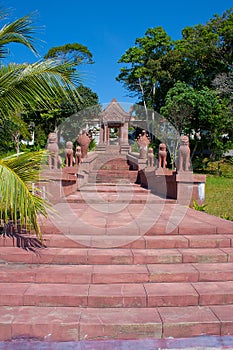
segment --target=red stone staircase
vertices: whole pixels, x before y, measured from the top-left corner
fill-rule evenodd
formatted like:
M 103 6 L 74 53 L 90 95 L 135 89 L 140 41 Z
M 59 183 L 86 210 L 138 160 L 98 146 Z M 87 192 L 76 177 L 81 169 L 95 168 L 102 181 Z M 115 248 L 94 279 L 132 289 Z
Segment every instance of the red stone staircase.
M 38 250 L 37 254 L 14 247 L 8 238 L 0 238 L 0 341 L 20 338 L 48 341 L 71 341 L 112 339 L 181 338 L 202 335 L 233 335 L 233 222 L 224 220 L 178 205 L 175 201 L 162 199 L 133 183 L 120 186 L 112 183 L 107 185 L 101 184 L 89 184 L 78 192 L 64 199 L 55 206 L 57 214 L 40 223 L 47 248 Z
M 138 170 L 130 170 L 130 167 L 127 162 L 124 156 L 122 157 L 119 156 L 114 158 L 106 159 L 106 154 L 103 161 L 101 163 L 101 157 L 99 157 L 98 161 L 94 169 L 90 172 L 89 177 L 89 183 L 115 183 L 124 182 L 135 183 L 137 180 Z

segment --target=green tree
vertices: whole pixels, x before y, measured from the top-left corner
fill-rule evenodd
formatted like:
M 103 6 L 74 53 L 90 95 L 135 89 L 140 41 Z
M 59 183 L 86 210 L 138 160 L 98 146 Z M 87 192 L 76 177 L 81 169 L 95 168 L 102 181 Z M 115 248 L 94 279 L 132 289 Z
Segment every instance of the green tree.
M 161 27 L 151 28 L 146 32 L 144 37 L 135 40 L 135 46 L 131 47 L 121 57 L 118 62 L 125 65 L 120 69 L 120 74 L 116 77 L 117 81 L 121 82 L 131 95 L 138 97 L 140 103 L 159 112 L 160 107 L 164 105 L 166 95 L 170 88 L 178 81 L 182 81 L 192 86 L 196 89 L 201 89 L 205 86 L 212 87 L 212 83 L 218 74 L 224 73 L 228 74 L 232 72 L 233 52 L 233 16 L 232 9 L 223 12 L 222 16 L 216 15 L 205 24 L 198 25 L 191 27 L 187 27 L 182 30 L 182 39 L 173 41 Z
M 156 27 L 154 28 L 149 28 L 146 32 L 144 37 L 135 39 L 135 45 L 127 50 L 125 54 L 122 55 L 118 62 L 125 64 L 121 69 L 121 71 L 116 80 L 124 84 L 122 85 L 129 91 L 132 96 L 138 97 L 140 104 L 144 104 L 147 108 L 159 109 L 166 94 L 168 88 L 164 89 L 168 78 L 168 74 L 163 63 L 163 58 L 173 49 L 173 42 L 169 36 L 166 33 L 162 27 Z
M 22 114 L 23 120 L 28 124 L 33 120 L 35 127 L 35 147 L 44 147 L 47 142 L 47 135 L 57 129 L 59 125 L 68 117 L 76 113 L 89 107 L 98 105 L 98 95 L 82 84 L 80 84 L 75 88 L 75 92 L 83 99 L 73 99 L 72 102 L 58 96 L 54 96 L 55 108 L 52 104 L 50 109 L 39 105 L 36 110 L 32 110 L 29 105 L 25 105 L 24 111 Z M 75 70 L 77 65 L 84 64 L 93 64 L 93 55 L 86 46 L 78 43 L 74 43 L 72 44 L 68 44 L 51 48 L 44 57 L 45 60 L 54 59 L 64 63 L 70 62 L 72 65 L 71 69 Z
M 70 101 L 66 101 L 62 98 L 59 102 L 57 98 L 57 108 L 44 109 L 33 111 L 29 108 L 27 108 L 22 115 L 24 121 L 29 125 L 32 120 L 35 126 L 35 147 L 45 147 L 49 133 L 59 129 L 61 123 L 64 127 L 67 123 L 67 127 L 63 132 L 63 136 L 66 140 L 72 140 L 75 135 L 77 137 L 81 127 L 83 129 L 85 123 L 84 119 L 88 121 L 97 116 L 100 110 L 97 94 L 92 91 L 91 89 L 81 84 L 76 88 L 76 92 L 83 97 L 81 101 L 77 101 L 71 104 Z
M 45 59 L 52 58 L 58 58 L 63 60 L 64 61 L 71 61 L 77 65 L 78 65 L 86 63 L 90 64 L 93 63 L 93 56 L 92 54 L 87 47 L 81 44 L 77 43 L 69 43 L 64 45 L 51 48 L 48 52 L 44 57 Z
M 191 27 L 187 27 L 182 30 L 182 36 L 180 40 L 173 41 L 161 27 L 148 29 L 144 37 L 136 39 L 135 46 L 128 49 L 124 55 L 120 58 L 119 63 L 124 64 L 116 78 L 128 90 L 131 95 L 138 97 L 138 104 L 145 106 L 147 125 L 151 125 L 149 109 L 160 113 L 165 114 L 181 134 L 183 129 L 193 130 L 195 135 L 203 130 L 208 134 L 208 142 L 212 142 L 211 150 L 216 154 L 218 148 L 222 154 L 222 149 L 230 146 L 232 139 L 232 85 L 231 80 L 232 76 L 233 48 L 233 14 L 232 9 L 226 11 L 221 15 L 216 15 L 205 24 L 201 24 Z M 152 123 L 155 118 L 151 117 Z
M 232 118 L 230 119 L 227 107 L 214 91 L 206 87 L 200 90 L 193 89 L 193 87 L 181 82 L 177 82 L 168 92 L 165 100 L 165 104 L 161 109 L 161 113 L 173 124 L 180 134 L 188 134 L 194 141 L 194 146 L 193 153 L 196 151 L 199 144 L 199 151 L 203 151 L 204 148 L 208 148 L 212 152 L 212 156 L 221 155 L 227 147 L 226 138 L 224 137 L 227 133 L 229 126 L 232 122 Z

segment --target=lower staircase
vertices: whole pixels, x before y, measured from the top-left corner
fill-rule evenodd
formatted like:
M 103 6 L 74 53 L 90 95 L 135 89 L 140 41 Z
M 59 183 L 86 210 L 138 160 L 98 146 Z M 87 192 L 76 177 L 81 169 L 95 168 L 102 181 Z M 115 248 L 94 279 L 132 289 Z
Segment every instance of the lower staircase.
M 55 206 L 58 214 L 55 220 L 52 216 L 40 222 L 46 247 L 33 252 L 12 246 L 12 241 L 8 238 L 0 238 L 0 340 L 29 339 L 48 341 L 78 341 L 112 339 L 147 339 L 182 338 L 203 335 L 212 335 L 221 336 L 233 334 L 233 222 L 217 218 L 179 205 L 174 201 L 168 201 L 155 196 L 133 182 L 119 186 L 113 183 L 107 184 L 89 184 L 80 191 L 68 197 Z

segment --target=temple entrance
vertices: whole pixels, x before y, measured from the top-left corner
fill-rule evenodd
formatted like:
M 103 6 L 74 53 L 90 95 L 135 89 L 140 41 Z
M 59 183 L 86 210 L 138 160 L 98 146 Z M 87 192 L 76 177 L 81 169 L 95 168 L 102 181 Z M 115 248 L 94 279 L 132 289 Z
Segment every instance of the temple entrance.
M 118 125 L 109 124 L 108 126 L 109 132 L 109 145 L 110 145 L 114 146 L 119 145 L 119 139 L 120 139 L 119 135 L 119 131 L 120 125 L 116 124 Z
M 100 117 L 100 139 L 99 144 L 100 146 L 104 145 L 109 146 L 119 146 L 121 151 L 126 148 L 129 148 L 128 135 L 128 126 L 130 117 L 129 113 L 125 112 L 118 102 L 114 98 L 109 105 L 101 112 Z

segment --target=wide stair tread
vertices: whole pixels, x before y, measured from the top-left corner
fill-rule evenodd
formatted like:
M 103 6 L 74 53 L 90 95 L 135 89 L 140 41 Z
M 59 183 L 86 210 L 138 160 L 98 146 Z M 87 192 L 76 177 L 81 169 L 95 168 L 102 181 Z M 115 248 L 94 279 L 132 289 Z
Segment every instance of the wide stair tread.
M 116 265 L 104 265 L 100 264 L 96 265 L 55 265 L 57 264 L 49 265 L 26 264 L 16 263 L 0 264 L 0 283 L 20 283 L 55 284 L 59 283 L 66 284 L 117 284 L 122 283 L 126 284 L 131 283 L 174 283 L 187 282 L 191 283 L 196 282 L 220 282 L 233 281 L 233 263 L 205 263 L 167 264 Z
M 18 262 L 36 264 L 58 264 L 62 265 L 67 264 L 75 265 L 84 264 L 102 264 L 106 265 L 111 264 L 115 265 L 124 264 L 157 264 L 164 263 L 168 264 L 181 263 L 223 263 L 233 261 L 233 248 L 186 248 L 158 249 L 154 248 L 148 249 L 113 248 L 47 248 L 36 254 L 18 249 L 17 248 L 13 249 L 10 247 L 0 248 L 0 256 L 1 262 Z
M 170 338 L 185 337 L 196 336 L 201 334 L 214 335 L 225 335 L 229 334 L 229 324 L 232 319 L 233 309 L 232 305 L 221 306 L 217 305 L 208 307 L 202 306 L 174 307 L 142 308 L 103 308 L 63 307 L 52 307 L 18 306 L 12 307 L 6 306 L 0 307 L 0 312 L 1 318 L 5 320 L 4 325 L 4 331 L 1 338 L 4 340 L 20 338 L 23 332 L 24 339 L 40 339 L 51 342 L 52 341 L 76 341 L 108 339 L 153 339 Z

